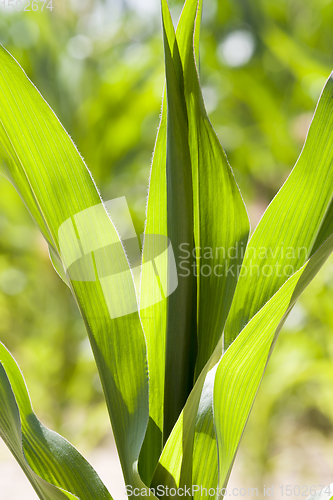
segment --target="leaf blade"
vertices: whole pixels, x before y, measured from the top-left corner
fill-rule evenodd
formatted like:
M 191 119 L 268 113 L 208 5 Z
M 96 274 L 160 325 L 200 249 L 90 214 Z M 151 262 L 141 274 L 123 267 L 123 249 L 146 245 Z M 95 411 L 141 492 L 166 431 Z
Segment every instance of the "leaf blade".
M 206 112 L 194 54 L 198 50 L 193 44 L 198 42 L 202 0 L 187 0 L 184 7 L 177 31 L 180 54 L 184 70 L 184 89 L 189 125 L 189 140 L 192 167 L 194 218 L 194 235 L 195 239 L 198 292 L 197 300 L 198 346 L 198 354 L 196 364 L 196 378 L 198 376 L 212 354 L 221 335 L 230 308 L 238 277 L 238 271 L 243 259 L 241 249 L 245 248 L 250 230 L 247 212 L 233 173 L 219 140 L 210 122 Z M 232 251 L 238 250 L 235 258 Z
M 310 258 L 275 294 L 249 322 L 221 358 L 216 374 L 214 392 L 214 416 L 218 442 L 219 454 L 224 459 L 219 462 L 219 490 L 226 486 L 239 444 L 265 370 L 280 331 L 287 317 L 299 296 L 313 279 L 333 251 L 333 227 L 332 235 Z
M 94 500 L 97 493 L 101 499 L 112 500 L 111 496 L 94 470 L 72 445 L 62 437 L 43 426 L 36 417 L 33 411 L 23 377 L 15 361 L 5 347 L 0 342 L 0 383 L 1 403 L 0 414 L 0 434 L 15 457 L 40 497 L 49 499 L 78 498 L 82 500 Z
M 333 158 L 331 143 L 331 131 L 333 123 L 333 107 L 332 103 L 333 87 L 332 74 L 328 79 L 316 109 L 303 150 L 291 174 L 266 211 L 255 231 L 246 250 L 243 263 L 242 274 L 238 282 L 234 299 L 226 325 L 224 340 L 226 350 L 246 324 L 288 279 L 288 275 L 284 274 L 290 265 L 291 271 L 289 276 L 303 265 L 307 259 L 331 234 L 332 193 L 333 171 L 331 165 Z M 265 265 L 269 271 L 273 269 L 270 277 L 265 276 Z M 255 275 L 248 271 L 257 267 Z
M 121 462 L 127 484 L 142 485 L 137 470 L 137 460 L 148 422 L 148 384 L 145 339 L 137 309 L 136 297 L 132 275 L 118 235 L 105 209 L 91 175 L 70 138 L 50 108 L 13 58 L 1 46 L 0 53 L 0 82 L 2 91 L 0 98 L 0 168 L 14 185 L 56 256 L 61 259 L 75 299 L 85 322 L 101 378 Z

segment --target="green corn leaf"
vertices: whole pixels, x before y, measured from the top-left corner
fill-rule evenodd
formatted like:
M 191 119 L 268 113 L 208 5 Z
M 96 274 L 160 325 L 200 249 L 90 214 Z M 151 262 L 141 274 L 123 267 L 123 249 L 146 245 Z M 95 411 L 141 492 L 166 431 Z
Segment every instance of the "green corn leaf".
M 158 254 L 158 235 L 170 238 L 175 250 L 184 242 L 193 250 L 193 220 L 191 167 L 186 133 L 187 119 L 183 93 L 181 89 L 182 71 L 177 46 L 172 28 L 173 40 L 169 41 L 165 33 L 166 68 L 169 84 L 163 100 L 161 120 L 156 141 L 150 179 L 144 244 L 140 304 L 141 316 L 147 339 L 150 382 L 150 419 L 141 456 L 141 471 L 149 482 L 163 447 L 164 407 L 175 408 L 174 415 L 166 415 L 166 420 L 170 420 L 164 432 L 168 435 L 189 393 L 193 380 L 193 366 L 190 371 L 192 375 L 189 380 L 188 360 L 184 359 L 185 347 L 191 355 L 188 344 L 192 336 L 192 342 L 196 340 L 191 331 L 196 332 L 192 325 L 192 308 L 195 297 L 188 300 L 188 289 L 196 285 L 191 280 L 180 278 L 177 289 L 169 299 L 168 287 L 161 291 L 161 285 L 157 282 L 152 269 L 144 263 L 150 260 L 149 256 Z M 179 349 L 180 327 L 179 320 L 188 322 L 187 331 L 183 340 L 183 355 Z M 178 372 L 174 366 L 175 344 L 177 346 Z M 168 269 L 167 255 L 159 268 Z M 176 390 L 179 394 L 180 401 L 174 406 Z M 176 77 L 173 59 L 174 49 L 177 71 Z M 167 377 L 166 400 L 164 397 L 166 372 Z M 173 24 L 169 15 L 168 22 L 169 26 Z M 166 356 L 167 338 L 169 352 Z M 173 314 L 175 310 L 179 311 L 178 315 Z M 180 373 L 185 367 L 184 376 Z M 171 312 L 167 321 L 168 310 Z M 169 104 L 167 114 L 167 99 Z M 183 310 L 189 311 L 184 315 Z
M 221 459 L 219 463 L 219 489 L 225 489 L 240 441 L 266 367 L 279 333 L 288 315 L 299 296 L 318 272 L 333 250 L 333 235 L 325 242 L 300 270 L 294 274 L 250 321 L 227 350 L 223 356 L 218 366 L 215 379 L 213 408 L 215 425 L 218 442 L 218 452 Z
M 219 343 L 206 366 L 200 375 L 172 432 L 164 448 L 158 463 L 150 487 L 157 489 L 161 484 L 171 488 L 187 488 L 192 485 L 200 485 L 204 488 L 217 488 L 218 480 L 218 467 L 217 446 L 212 414 L 214 378 L 217 364 L 222 354 L 222 343 Z M 195 498 L 201 498 L 201 491 L 193 493 Z
M 265 290 L 269 299 L 242 331 L 242 341 L 237 338 L 230 346 L 223 357 L 216 375 L 214 394 L 214 415 L 219 447 L 219 456 L 224 456 L 219 465 L 220 489 L 226 485 L 237 449 L 259 385 L 277 336 L 289 311 L 302 291 L 313 278 L 332 251 L 333 221 L 331 215 L 332 186 L 329 181 L 332 176 L 332 160 L 330 136 L 333 117 L 333 107 L 332 103 L 333 83 L 330 77 L 320 98 L 304 149 L 296 166 L 289 178 L 264 215 L 248 247 L 262 248 L 268 237 L 268 226 L 276 240 L 270 240 L 266 248 L 275 250 L 284 241 L 296 254 L 299 247 L 305 247 L 310 258 L 303 267 L 286 282 L 278 276 L 265 282 L 261 276 L 256 283 L 262 294 Z M 248 290 L 244 285 L 243 291 L 244 295 L 241 310 L 242 319 L 249 311 L 254 311 L 263 304 L 256 302 L 257 294 L 250 295 L 256 307 L 249 299 Z M 274 260 L 274 255 L 268 262 L 270 266 L 298 266 L 302 264 L 302 259 L 295 259 L 292 251 L 289 259 Z M 261 263 L 258 258 L 254 263 L 263 267 L 267 262 Z M 270 298 L 282 282 L 286 283 Z M 244 267 L 250 261 L 245 254 Z M 240 278 L 239 283 L 246 282 L 246 276 Z M 304 212 L 299 210 L 300 205 L 305 208 Z M 272 288 L 264 288 L 267 283 Z M 234 413 L 237 405 L 237 417 Z M 318 190 L 321 195 L 318 200 Z
M 213 352 L 220 337 L 230 308 L 237 281 L 239 271 L 249 232 L 249 222 L 247 213 L 237 185 L 223 149 L 206 113 L 196 65 L 192 39 L 198 39 L 202 0 L 187 0 L 184 7 L 177 31 L 177 36 L 184 74 L 184 92 L 187 109 L 189 128 L 188 138 L 191 156 L 193 184 L 194 230 L 196 253 L 196 269 L 198 288 L 197 304 L 198 342 L 198 354 L 196 364 L 196 377 L 198 376 Z
M 23 377 L 15 361 L 5 347 L 0 342 L 0 434 L 27 476 L 39 497 L 43 500 L 59 500 L 66 499 L 94 500 L 97 498 L 106 500 L 112 498 L 95 471 L 71 444 L 62 437 L 43 426 L 34 413 L 30 401 Z
M 150 185 L 147 208 L 147 215 L 142 260 L 142 269 L 140 293 L 140 314 L 145 334 L 147 345 L 147 352 L 149 371 L 149 421 L 145 438 L 142 448 L 139 463 L 140 474 L 145 482 L 149 483 L 162 449 L 163 445 L 164 386 L 165 374 L 165 351 L 167 308 L 167 286 L 162 287 L 160 275 L 156 275 L 154 266 L 150 263 L 156 255 L 160 255 L 158 273 L 162 274 L 164 269 L 168 269 L 167 255 L 160 251 L 160 240 L 156 236 L 163 238 L 167 243 L 166 186 L 166 127 L 167 123 L 166 106 L 163 104 L 161 120 L 156 141 L 150 178 Z
M 241 255 L 238 261 L 232 263 L 221 253 L 215 254 L 216 247 L 226 251 L 246 242 L 249 230 L 248 218 L 243 202 L 222 148 L 209 121 L 205 110 L 195 63 L 195 57 L 193 47 L 193 37 L 197 40 L 201 2 L 189 1 L 185 4 L 177 30 L 177 38 L 181 60 L 184 68 L 184 93 L 188 116 L 189 128 L 189 142 L 191 154 L 193 179 L 197 180 L 194 188 L 195 240 L 196 247 L 213 249 L 213 255 L 208 257 L 199 254 L 197 259 L 198 275 L 201 268 L 219 266 L 227 269 L 233 264 L 236 268 L 241 262 Z M 221 354 L 221 348 L 218 346 L 187 403 L 184 411 L 166 445 L 153 479 L 152 486 L 156 487 L 160 484 L 166 484 L 171 487 L 190 485 L 195 476 L 194 484 L 198 484 L 210 486 L 217 483 L 217 453 L 215 433 L 212 420 L 206 419 L 204 412 L 199 411 L 202 391 L 204 401 L 208 396 L 212 403 L 213 393 L 213 386 L 207 382 L 202 390 L 207 371 L 215 365 Z M 222 277 L 213 274 L 208 279 L 199 277 L 198 304 L 198 334 L 199 348 L 197 366 L 197 377 L 210 357 L 220 337 L 237 281 L 237 271 Z M 166 2 L 163 2 L 164 26 L 169 39 L 169 47 L 175 44 L 173 30 Z M 205 454 L 205 467 L 201 466 L 203 449 L 209 452 Z M 205 475 L 205 469 L 209 470 L 209 480 Z M 192 453 L 194 457 L 192 469 Z
M 49 244 L 54 262 L 60 260 L 85 323 L 100 374 L 117 446 L 127 485 L 142 486 L 137 470 L 137 462 L 148 421 L 148 384 L 145 340 L 137 308 L 137 301 L 131 272 L 118 235 L 105 209 L 89 172 L 71 140 L 54 114 L 13 58 L 1 47 L 0 52 L 0 170 L 14 185 Z
M 191 160 L 187 135 L 188 120 L 182 88 L 183 82 L 183 70 L 170 14 L 166 3 L 162 3 L 167 91 L 167 143 L 166 166 L 167 190 L 167 222 L 168 234 L 178 262 L 181 244 L 186 244 L 192 253 L 194 245 L 192 182 Z M 164 424 L 163 433 L 164 441 L 168 437 L 184 405 L 193 385 L 196 339 L 196 281 L 194 275 L 184 276 L 178 275 L 178 286 L 174 293 L 169 296 L 167 314 L 167 325 L 165 371 L 164 406 Z
M 289 276 L 299 269 L 313 253 L 332 233 L 333 159 L 333 151 L 331 147 L 331 132 L 333 124 L 333 79 L 330 75 L 320 99 L 302 152 L 291 174 L 264 214 L 253 235 L 246 250 L 240 277 L 224 333 L 224 345 L 226 349 L 253 316 L 274 294 L 287 280 Z

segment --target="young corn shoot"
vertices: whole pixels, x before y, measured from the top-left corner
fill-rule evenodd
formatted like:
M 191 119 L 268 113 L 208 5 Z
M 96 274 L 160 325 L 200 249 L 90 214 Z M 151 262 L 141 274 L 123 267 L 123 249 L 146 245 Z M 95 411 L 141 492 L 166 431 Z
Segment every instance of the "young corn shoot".
M 330 76 L 320 97 L 301 155 L 287 180 L 269 206 L 251 237 L 247 211 L 226 156 L 206 113 L 197 68 L 198 50 L 202 0 L 186 0 L 178 26 L 175 32 L 166 0 L 161 0 L 166 76 L 166 87 L 151 171 L 140 283 L 136 290 L 131 268 L 125 252 L 126 240 L 121 223 L 117 221 L 117 207 L 123 206 L 121 199 L 104 205 L 88 170 L 73 143 L 53 112 L 16 62 L 3 47 L 0 51 L 0 171 L 15 187 L 47 242 L 54 267 L 71 290 L 86 326 L 102 384 L 128 494 L 145 498 L 156 497 L 175 487 L 176 495 L 164 494 L 164 498 L 202 498 L 201 487 L 214 492 L 213 499 L 223 497 L 243 432 L 269 359 L 281 328 L 299 296 L 328 258 L 333 249 L 333 80 Z M 0 344 L 0 434 L 42 500 L 106 500 L 112 497 L 94 470 L 68 441 L 43 426 L 34 413 L 22 375 L 12 355 Z M 185 253 L 187 257 L 187 269 L 178 266 Z

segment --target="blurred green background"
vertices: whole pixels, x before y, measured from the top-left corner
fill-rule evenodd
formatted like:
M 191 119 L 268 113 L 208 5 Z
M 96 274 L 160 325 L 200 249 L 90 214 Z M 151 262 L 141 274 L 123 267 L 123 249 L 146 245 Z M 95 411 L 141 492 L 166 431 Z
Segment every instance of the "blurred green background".
M 138 233 L 143 231 L 150 163 L 158 124 L 164 79 L 159 0 L 53 0 L 53 11 L 5 13 L 0 4 L 0 41 L 14 56 L 54 110 L 78 147 L 105 199 L 126 195 Z M 205 99 L 211 120 L 226 151 L 248 207 L 253 228 L 297 160 L 320 92 L 333 67 L 333 2 L 326 0 L 205 0 L 201 49 L 201 76 Z M 0 176 L 0 339 L 16 357 L 25 375 L 35 409 L 44 423 L 63 434 L 83 451 L 102 444 L 110 429 L 99 382 L 84 328 L 69 291 L 52 269 L 45 244 L 12 186 Z M 284 328 L 262 385 L 241 446 L 238 469 L 243 478 L 251 478 L 251 485 L 261 484 L 292 471 L 299 477 L 320 479 L 322 474 L 329 476 L 333 467 L 333 265 L 332 259 L 303 296 Z M 179 15 L 183 2 L 170 1 L 175 21 Z

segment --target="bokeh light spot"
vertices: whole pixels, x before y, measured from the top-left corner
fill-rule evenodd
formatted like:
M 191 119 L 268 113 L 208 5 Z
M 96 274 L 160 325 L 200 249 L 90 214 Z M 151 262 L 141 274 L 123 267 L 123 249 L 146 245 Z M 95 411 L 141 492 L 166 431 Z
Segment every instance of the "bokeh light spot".
M 249 31 L 241 30 L 237 30 L 227 35 L 227 36 L 218 47 L 218 54 L 221 61 L 229 66 L 234 67 L 239 67 L 244 65 L 250 60 L 253 55 L 255 48 L 255 40 L 253 36 Z
M 92 54 L 93 49 L 93 45 L 91 41 L 88 37 L 81 35 L 76 35 L 69 40 L 67 46 L 67 50 L 69 55 L 75 59 L 79 59 L 80 60 L 84 59 L 88 57 Z
M 23 291 L 26 286 L 27 280 L 26 275 L 21 271 L 17 269 L 13 268 L 8 268 L 0 274 L 0 287 L 3 292 L 8 295 L 14 296 L 19 294 Z

